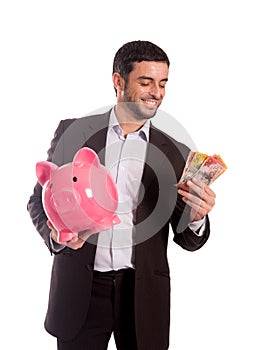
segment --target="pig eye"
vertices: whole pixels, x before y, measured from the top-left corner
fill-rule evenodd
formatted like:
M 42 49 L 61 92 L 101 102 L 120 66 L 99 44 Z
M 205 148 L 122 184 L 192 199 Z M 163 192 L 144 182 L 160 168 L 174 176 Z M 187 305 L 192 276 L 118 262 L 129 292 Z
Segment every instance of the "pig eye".
M 53 187 L 53 183 L 51 183 L 49 187 L 51 190 Z
M 77 182 L 78 181 L 77 177 L 74 176 L 73 178 L 73 182 Z

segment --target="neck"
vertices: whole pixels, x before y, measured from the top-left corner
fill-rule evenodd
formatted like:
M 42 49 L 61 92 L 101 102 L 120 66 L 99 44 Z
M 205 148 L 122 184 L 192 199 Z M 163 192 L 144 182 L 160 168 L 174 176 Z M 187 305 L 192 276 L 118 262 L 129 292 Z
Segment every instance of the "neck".
M 133 116 L 131 112 L 126 110 L 123 105 L 119 104 L 118 103 L 115 107 L 115 114 L 118 121 L 123 131 L 123 135 L 125 138 L 127 134 L 134 132 L 138 130 L 145 124 L 147 120 L 146 119 L 138 120 Z

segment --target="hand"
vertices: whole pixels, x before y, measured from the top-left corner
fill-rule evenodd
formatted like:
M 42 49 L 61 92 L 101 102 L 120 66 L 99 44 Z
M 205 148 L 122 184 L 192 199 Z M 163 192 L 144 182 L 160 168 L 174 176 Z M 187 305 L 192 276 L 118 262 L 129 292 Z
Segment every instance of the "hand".
M 50 233 L 52 240 L 59 244 L 65 245 L 66 246 L 72 249 L 76 250 L 80 248 L 84 245 L 85 242 L 91 234 L 89 231 L 84 231 L 81 236 L 77 236 L 71 239 L 70 241 L 62 243 L 63 242 L 59 242 L 58 237 L 58 233 L 55 229 L 52 223 L 48 220 L 47 223 L 48 227 L 51 229 L 51 233 Z
M 188 180 L 186 184 L 188 186 L 185 188 L 179 188 L 178 193 L 184 197 L 182 197 L 183 201 L 191 207 L 191 212 L 190 214 L 191 222 L 200 220 L 211 211 L 215 204 L 215 200 L 216 196 L 214 192 L 209 188 L 209 186 L 198 180 L 192 178 L 192 181 Z

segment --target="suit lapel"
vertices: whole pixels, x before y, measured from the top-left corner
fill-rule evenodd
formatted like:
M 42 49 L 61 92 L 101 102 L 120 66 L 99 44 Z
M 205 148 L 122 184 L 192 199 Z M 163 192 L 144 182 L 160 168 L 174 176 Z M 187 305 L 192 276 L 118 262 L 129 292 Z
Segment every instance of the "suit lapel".
M 147 188 L 155 175 L 155 170 L 159 169 L 161 168 L 164 161 L 164 157 L 161 156 L 167 154 L 167 144 L 161 133 L 153 126 L 151 124 L 150 131 L 150 137 L 147 150 L 146 157 L 143 174 L 142 177 L 142 183 L 145 189 Z
M 101 164 L 105 165 L 105 154 L 106 140 L 109 121 L 109 118 L 111 111 L 101 115 L 89 117 L 85 118 L 90 118 L 88 126 L 85 131 L 85 137 L 86 141 L 84 145 L 85 146 L 91 148 L 98 154 Z

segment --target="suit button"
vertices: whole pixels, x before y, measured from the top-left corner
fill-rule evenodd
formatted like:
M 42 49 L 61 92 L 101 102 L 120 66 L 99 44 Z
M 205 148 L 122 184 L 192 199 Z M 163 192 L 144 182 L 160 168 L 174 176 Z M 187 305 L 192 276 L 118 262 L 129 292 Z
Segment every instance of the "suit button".
M 93 271 L 93 266 L 90 264 L 89 263 L 86 267 L 89 271 Z

